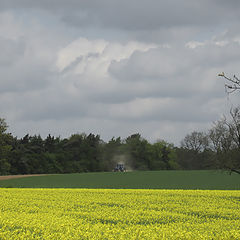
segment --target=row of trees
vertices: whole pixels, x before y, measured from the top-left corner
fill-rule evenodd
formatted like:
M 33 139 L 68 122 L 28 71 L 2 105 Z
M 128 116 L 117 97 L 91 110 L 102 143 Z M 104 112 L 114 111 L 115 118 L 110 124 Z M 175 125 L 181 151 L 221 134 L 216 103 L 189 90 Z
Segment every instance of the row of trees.
M 212 128 L 207 132 L 197 132 L 195 131 L 185 137 L 181 142 L 181 147 L 179 150 L 178 158 L 182 166 L 187 169 L 189 168 L 202 169 L 210 168 L 223 169 L 229 170 L 231 172 L 235 172 L 240 173 L 239 168 L 240 170 L 240 107 L 231 109 L 230 114 L 230 119 L 228 119 L 224 116 L 223 118 L 219 120 L 214 123 Z
M 44 173 L 62 173 L 83 172 L 112 171 L 118 161 L 124 163 L 128 169 L 139 170 L 161 170 L 184 169 L 190 170 L 195 169 L 225 169 L 239 173 L 240 165 L 240 107 L 231 110 L 229 120 L 225 117 L 214 123 L 213 127 L 207 132 L 193 132 L 187 135 L 181 142 L 180 147 L 177 147 L 163 140 L 151 144 L 138 133 L 130 136 L 125 139 L 117 138 L 113 138 L 107 142 L 102 141 L 99 135 L 89 134 L 75 134 L 65 139 L 48 135 L 44 140 L 40 135 L 29 136 L 28 134 L 22 138 L 18 139 L 7 132 L 7 125 L 4 119 L 0 119 L 0 174 L 21 174 Z
M 123 140 L 119 137 L 113 138 L 107 143 L 101 140 L 100 135 L 88 134 L 75 134 L 66 139 L 49 135 L 44 140 L 40 135 L 29 136 L 28 134 L 22 138 L 18 139 L 10 134 L 6 132 L 7 128 L 5 121 L 1 118 L 0 127 L 1 131 L 0 140 L 0 174 L 21 174 L 44 173 L 62 173 L 83 172 L 112 171 L 117 162 L 122 162 L 126 165 L 128 169 L 143 170 L 177 169 L 179 167 L 176 161 L 176 155 L 174 146 L 164 141 L 159 141 L 153 144 L 151 144 L 140 136 L 140 134 L 134 134 Z

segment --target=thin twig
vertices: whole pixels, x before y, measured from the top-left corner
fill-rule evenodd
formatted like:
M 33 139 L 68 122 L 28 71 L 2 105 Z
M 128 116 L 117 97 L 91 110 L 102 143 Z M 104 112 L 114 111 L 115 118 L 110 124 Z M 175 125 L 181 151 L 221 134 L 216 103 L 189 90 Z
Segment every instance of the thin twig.
M 217 75 L 226 79 L 226 80 L 232 83 L 232 85 L 226 84 L 225 85 L 225 89 L 227 93 L 232 93 L 237 90 L 240 90 L 240 79 L 234 75 L 233 78 L 232 78 L 225 76 L 224 72 L 221 73 Z

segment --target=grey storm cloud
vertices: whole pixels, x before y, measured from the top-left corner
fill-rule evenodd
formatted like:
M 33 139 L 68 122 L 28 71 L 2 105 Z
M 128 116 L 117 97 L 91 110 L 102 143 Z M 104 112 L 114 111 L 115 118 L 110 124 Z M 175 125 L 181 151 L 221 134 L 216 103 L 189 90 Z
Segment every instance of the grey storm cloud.
M 188 131 L 205 130 L 224 113 L 228 111 L 230 105 L 239 103 L 239 94 L 227 96 L 224 91 L 224 81 L 216 76 L 221 71 L 231 74 L 239 75 L 240 55 L 239 13 L 240 1 L 206 0 L 199 1 L 183 0 L 160 1 L 154 0 L 133 1 L 99 0 L 86 1 L 68 0 L 37 1 L 25 0 L 0 0 L 0 117 L 5 117 L 14 135 L 22 136 L 28 132 L 69 136 L 69 134 L 83 131 L 99 133 L 106 140 L 114 136 L 123 136 L 137 132 L 149 139 L 154 140 L 161 138 L 177 143 Z
M 96 118 L 104 119 L 106 115 L 111 119 L 116 121 L 119 120 L 133 122 L 138 122 L 141 118 L 141 122 L 162 121 L 169 121 L 173 123 L 186 122 L 196 122 L 200 123 L 207 122 L 211 121 L 217 113 L 216 111 L 208 108 L 208 105 L 211 104 L 211 101 L 202 102 L 198 99 L 194 99 L 190 102 L 186 99 L 177 98 L 175 99 L 167 98 L 163 99 L 157 98 L 151 98 L 141 98 L 136 99 L 131 102 L 116 104 L 113 103 L 109 105 L 100 104 L 93 108 L 88 114 Z M 195 111 L 196 105 L 198 105 L 198 111 Z
M 109 67 L 109 73 L 123 85 L 127 84 L 135 86 L 136 94 L 134 97 L 145 97 L 149 96 L 156 97 L 162 97 L 166 96 L 186 98 L 198 95 L 207 95 L 208 92 L 210 98 L 222 96 L 225 94 L 221 90 L 222 85 L 219 85 L 216 81 L 216 76 L 212 76 L 212 79 L 204 80 L 206 77 L 206 68 L 216 69 L 216 71 L 226 67 L 226 64 L 232 65 L 234 61 L 239 63 L 240 55 L 240 44 L 233 42 L 224 47 L 211 43 L 209 43 L 204 46 L 193 49 L 189 49 L 187 46 L 167 48 L 155 48 L 151 49 L 146 52 L 134 52 L 129 59 L 125 59 L 120 61 L 113 61 Z M 141 86 L 143 86 L 144 90 L 141 94 Z
M 25 45 L 23 40 L 21 39 L 18 41 L 10 39 L 5 38 L 0 36 L 0 68 L 1 66 L 3 67 L 8 66 L 13 64 L 23 56 L 25 49 Z
M 39 1 L 23 0 L 1 0 L 1 9 L 17 9 L 21 8 L 26 9 L 41 9 L 52 12 L 60 16 L 63 20 L 71 25 L 79 26 L 80 27 L 84 25 L 96 25 L 109 28 L 117 28 L 134 31 L 135 30 L 149 30 L 179 26 L 187 26 L 216 24 L 223 23 L 230 20 L 239 19 L 238 9 L 240 5 L 239 1 L 232 0 L 228 1 L 220 1 L 216 0 L 210 1 L 204 0 L 200 1 L 182 0 L 171 0 L 167 1 L 149 0 L 144 0 L 140 2 L 136 0 L 129 1 L 125 0 L 121 1 L 113 0 L 94 0 L 90 1 L 64 0 L 54 0 L 50 1 L 46 0 Z

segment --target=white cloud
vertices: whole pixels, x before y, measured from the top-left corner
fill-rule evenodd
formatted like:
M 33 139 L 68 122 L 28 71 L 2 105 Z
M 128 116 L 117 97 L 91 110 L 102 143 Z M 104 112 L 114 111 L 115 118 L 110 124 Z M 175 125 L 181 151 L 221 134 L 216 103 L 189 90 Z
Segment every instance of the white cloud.
M 193 49 L 200 46 L 204 46 L 206 44 L 204 42 L 192 41 L 188 42 L 184 45 L 187 47 L 191 49 Z
M 111 61 L 119 61 L 123 59 L 129 58 L 134 52 L 138 50 L 143 52 L 155 47 L 155 44 L 144 44 L 137 42 L 129 42 L 125 45 L 115 42 L 111 43 L 101 39 L 91 40 L 84 38 L 80 38 L 75 40 L 65 47 L 59 51 L 58 56 L 57 62 L 56 64 L 60 71 L 61 71 L 70 66 L 70 65 L 74 65 L 75 73 L 81 74 L 85 71 L 87 67 L 94 65 L 99 65 L 106 71 Z M 89 71 L 90 74 L 94 71 Z M 103 62 L 105 66 L 102 66 Z M 100 68 L 98 70 L 102 71 Z

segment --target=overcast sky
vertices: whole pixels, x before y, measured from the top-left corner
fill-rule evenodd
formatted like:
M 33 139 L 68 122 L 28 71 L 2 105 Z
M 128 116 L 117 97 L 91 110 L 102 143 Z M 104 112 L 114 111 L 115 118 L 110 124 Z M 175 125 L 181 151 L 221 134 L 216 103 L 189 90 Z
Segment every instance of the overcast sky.
M 124 138 L 134 133 L 138 133 L 151 142 L 161 139 L 177 144 L 191 131 L 205 131 L 224 114 L 228 113 L 231 106 L 237 106 L 240 101 L 240 93 L 226 95 L 224 87 L 224 80 L 216 76 L 223 71 L 230 76 L 234 74 L 240 76 L 240 0 L 167 0 L 50 0 L 0 0 L 0 117 L 5 118 L 13 135 L 21 137 L 27 134 L 40 134 L 44 137 L 49 133 L 56 136 L 67 137 L 74 133 L 99 133 L 103 140 L 107 141 L 114 136 Z

